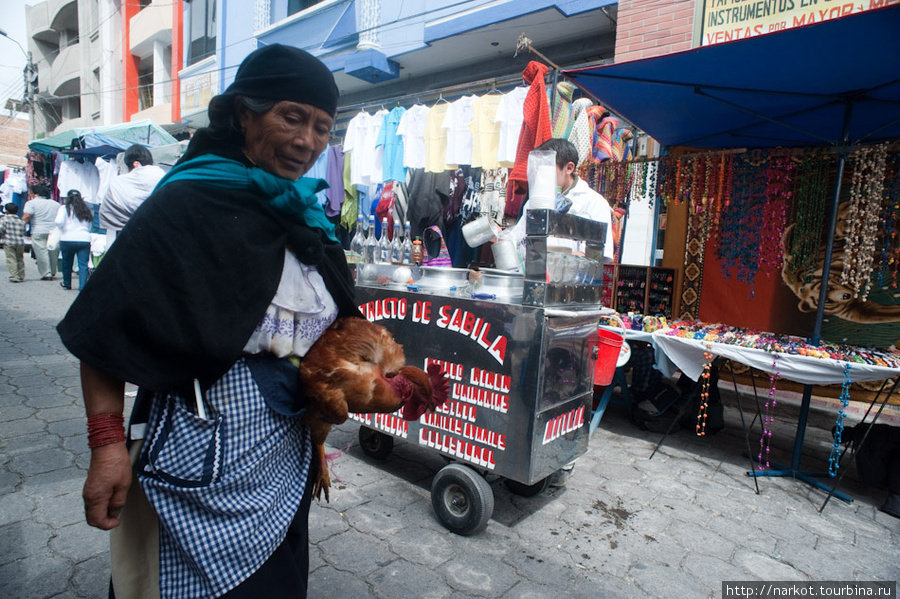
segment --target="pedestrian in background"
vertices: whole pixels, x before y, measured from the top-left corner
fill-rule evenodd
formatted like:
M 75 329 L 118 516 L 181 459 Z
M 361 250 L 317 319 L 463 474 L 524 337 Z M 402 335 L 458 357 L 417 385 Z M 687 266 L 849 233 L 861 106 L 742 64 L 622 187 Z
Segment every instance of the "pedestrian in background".
M 155 165 L 150 150 L 142 145 L 134 144 L 124 152 L 124 162 L 127 172 L 114 178 L 110 184 L 109 189 L 101 203 L 99 213 L 101 227 L 115 234 L 122 230 L 137 209 L 150 195 L 165 174 L 163 169 Z M 115 236 L 110 236 L 111 243 Z
M 4 246 L 9 274 L 9 281 L 14 282 L 23 282 L 25 275 L 24 252 L 25 234 L 26 224 L 18 217 L 18 205 L 14 203 L 9 203 L 5 205 L 6 214 L 0 220 L 0 244 Z
M 84 288 L 88 278 L 89 270 L 88 261 L 90 257 L 92 213 L 85 203 L 79 191 L 75 190 L 70 190 L 67 195 L 65 205 L 59 206 L 55 221 L 56 226 L 60 227 L 60 249 L 62 256 L 62 279 L 61 286 L 66 289 L 71 289 L 71 282 L 73 263 L 76 258 L 78 262 L 79 290 Z
M 53 280 L 58 268 L 57 264 L 58 250 L 48 250 L 47 243 L 48 237 L 55 225 L 55 221 L 60 205 L 50 198 L 51 194 L 50 188 L 42 184 L 33 184 L 30 188 L 32 199 L 25 203 L 22 220 L 31 225 L 32 248 L 41 280 Z

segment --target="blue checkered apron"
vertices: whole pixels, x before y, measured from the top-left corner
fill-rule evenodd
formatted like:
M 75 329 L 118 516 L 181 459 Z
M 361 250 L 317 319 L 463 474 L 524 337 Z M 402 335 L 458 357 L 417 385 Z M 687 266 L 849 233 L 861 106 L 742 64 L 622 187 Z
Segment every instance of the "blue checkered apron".
M 160 596 L 173 599 L 219 596 L 241 583 L 263 564 L 283 540 L 288 527 L 300 505 L 312 455 L 308 429 L 299 425 L 299 418 L 280 415 L 268 407 L 246 364 L 242 358 L 205 394 L 206 420 L 194 414 L 195 397 L 159 393 L 154 399 L 139 468 L 141 486 L 160 518 Z

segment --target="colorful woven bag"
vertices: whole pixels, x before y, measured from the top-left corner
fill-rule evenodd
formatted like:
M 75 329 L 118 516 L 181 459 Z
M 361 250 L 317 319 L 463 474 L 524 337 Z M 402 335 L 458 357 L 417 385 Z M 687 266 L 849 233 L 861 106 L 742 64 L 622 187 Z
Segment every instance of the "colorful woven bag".
M 448 267 L 452 266 L 451 259 L 441 231 L 439 227 L 434 224 L 426 229 L 435 232 L 440 239 L 440 250 L 438 256 L 423 261 L 423 265 L 438 267 Z

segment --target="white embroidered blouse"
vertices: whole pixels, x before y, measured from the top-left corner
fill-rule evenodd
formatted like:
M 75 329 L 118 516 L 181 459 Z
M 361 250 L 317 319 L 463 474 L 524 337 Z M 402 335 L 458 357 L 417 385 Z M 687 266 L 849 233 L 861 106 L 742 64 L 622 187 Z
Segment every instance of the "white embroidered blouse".
M 321 276 L 315 268 L 301 263 L 290 250 L 286 250 L 283 271 L 277 291 L 263 317 L 244 347 L 244 352 L 252 354 L 269 352 L 278 357 L 303 357 L 317 339 L 337 319 L 338 309 Z

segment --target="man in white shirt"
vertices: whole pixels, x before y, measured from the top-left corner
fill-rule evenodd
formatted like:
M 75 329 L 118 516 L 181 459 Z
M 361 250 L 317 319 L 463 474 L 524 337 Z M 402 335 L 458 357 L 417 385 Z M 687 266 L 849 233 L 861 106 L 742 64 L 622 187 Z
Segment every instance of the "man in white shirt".
M 557 187 L 561 189 L 561 194 L 572 205 L 556 207 L 570 214 L 607 224 L 607 232 L 604 245 L 603 258 L 604 263 L 612 262 L 614 255 L 614 249 L 612 237 L 612 211 L 606 199 L 575 174 L 578 157 L 577 149 L 569 140 L 555 138 L 542 143 L 535 151 L 556 151 Z M 526 231 L 526 212 L 529 208 L 531 202 L 526 200 L 521 216 L 515 226 L 508 230 L 509 236 L 521 247 L 524 243 Z M 568 247 L 577 252 L 581 244 L 565 239 L 551 238 L 552 242 L 548 239 L 548 244 Z
M 32 246 L 41 280 L 52 280 L 57 272 L 58 248 L 50 252 L 47 247 L 48 236 L 55 226 L 55 220 L 60 204 L 50 198 L 51 192 L 48 186 L 41 184 L 32 184 L 30 190 L 32 199 L 26 202 L 23 211 L 23 220 L 31 225 L 31 234 Z
M 109 232 L 118 233 L 126 224 L 137 209 L 150 195 L 161 178 L 165 175 L 165 171 L 154 164 L 152 155 L 147 147 L 136 144 L 125 150 L 124 163 L 129 172 L 116 177 L 110 182 L 109 189 L 104 197 L 99 210 L 100 225 Z
M 603 263 L 612 262 L 614 255 L 614 246 L 612 240 L 612 211 L 606 199 L 575 174 L 578 157 L 577 149 L 569 140 L 553 138 L 538 146 L 535 150 L 556 152 L 557 187 L 561 190 L 562 197 L 567 201 L 561 207 L 558 196 L 557 209 L 581 217 L 607 224 L 607 232 L 604 244 Z M 510 237 L 519 245 L 521 254 L 526 232 L 526 219 L 529 202 L 525 202 L 521 216 L 515 226 L 509 229 Z M 575 466 L 574 460 L 550 476 L 549 484 L 553 487 L 563 487 Z M 568 247 L 577 252 L 583 248 L 583 243 L 569 239 L 548 237 L 548 245 Z

